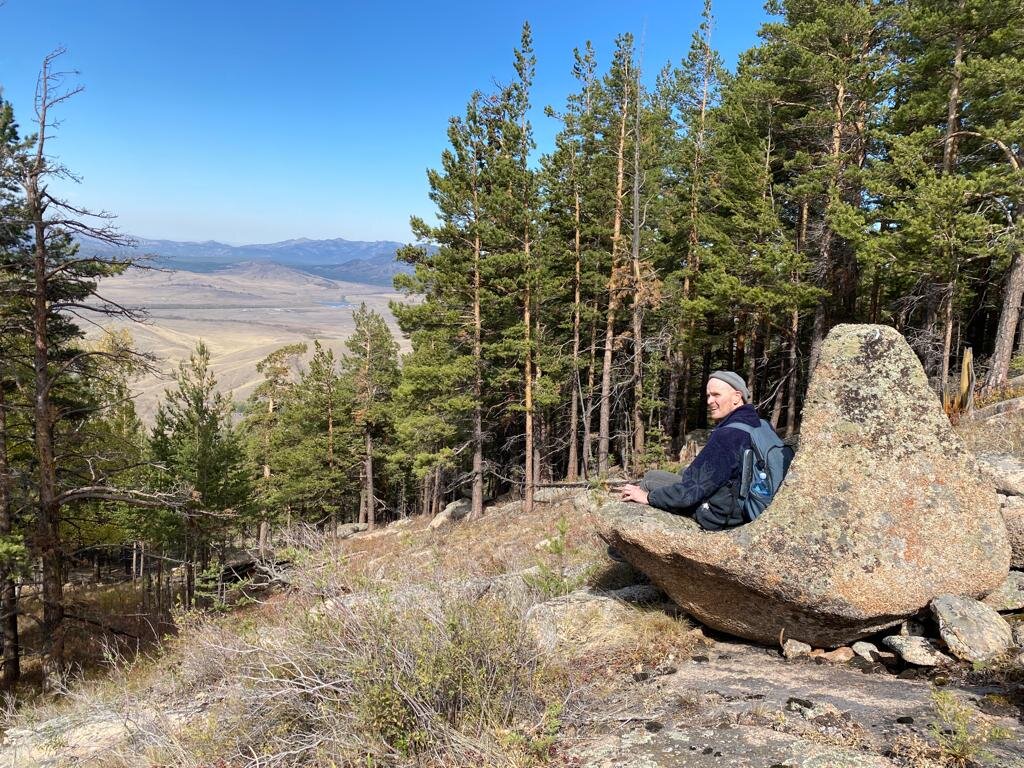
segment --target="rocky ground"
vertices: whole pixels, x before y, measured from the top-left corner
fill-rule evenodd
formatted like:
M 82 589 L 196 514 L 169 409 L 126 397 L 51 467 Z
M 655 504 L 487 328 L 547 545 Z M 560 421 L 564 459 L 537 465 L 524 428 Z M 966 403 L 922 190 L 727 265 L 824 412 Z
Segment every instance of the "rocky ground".
M 880 650 L 876 662 L 846 653 L 785 658 L 782 649 L 741 641 L 690 622 L 661 593 L 627 565 L 612 563 L 593 533 L 593 522 L 563 493 L 553 493 L 529 516 L 514 502 L 491 507 L 480 521 L 450 519 L 431 527 L 429 519 L 412 520 L 374 532 L 351 529 L 334 561 L 344 563 L 346 588 L 382 578 L 420 591 L 444 576 L 456 579 L 463 594 L 500 594 L 510 601 L 532 601 L 523 618 L 543 655 L 587 669 L 549 750 L 532 762 L 495 762 L 504 765 L 624 766 L 634 768 L 745 766 L 752 768 L 939 768 L 943 766 L 1024 767 L 1024 666 L 1018 649 L 987 663 L 956 661 L 941 667 L 916 666 L 886 651 L 879 636 L 870 638 Z M 25 710 L 8 718 L 0 751 L 0 768 L 79 766 L 205 766 L 264 765 L 257 756 L 244 760 L 207 746 L 210 733 L 233 728 L 221 719 L 230 708 L 234 682 L 195 668 L 217 653 L 229 654 L 238 634 L 271 638 L 287 629 L 276 615 L 287 605 L 294 623 L 338 610 L 334 602 L 320 598 L 313 608 L 302 602 L 303 585 L 294 582 L 252 612 L 224 618 L 212 639 L 187 628 L 162 656 L 112 683 L 76 687 L 65 701 Z M 904 628 L 942 645 L 936 619 L 927 612 Z M 566 596 L 547 598 L 542 594 L 551 579 L 584 585 Z M 1022 637 L 1022 616 L 1004 612 Z M 323 569 L 312 571 L 319 589 L 325 578 Z
M 668 766 L 749 766 L 753 768 L 941 765 L 950 756 L 934 748 L 934 731 L 952 730 L 954 725 L 936 716 L 936 690 L 955 696 L 975 728 L 985 726 L 1005 729 L 1005 738 L 977 745 L 972 756 L 981 766 L 1024 766 L 1024 711 L 1019 688 L 992 682 L 953 681 L 947 674 L 926 675 L 911 669 L 900 674 L 865 663 L 833 664 L 807 658 L 787 662 L 778 651 L 719 638 L 702 654 L 681 663 L 673 673 L 644 679 L 622 694 L 622 711 L 610 714 L 605 722 L 609 727 L 573 746 L 569 753 L 577 765 L 641 768 Z

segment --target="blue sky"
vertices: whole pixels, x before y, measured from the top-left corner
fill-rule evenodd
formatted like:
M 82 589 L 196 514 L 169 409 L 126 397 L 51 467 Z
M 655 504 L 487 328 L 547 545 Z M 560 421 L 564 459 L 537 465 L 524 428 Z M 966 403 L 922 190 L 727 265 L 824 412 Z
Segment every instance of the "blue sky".
M 652 77 L 665 62 L 685 56 L 702 7 L 700 0 L 497 2 L 387 2 L 155 0 L 0 0 L 0 83 L 24 130 L 29 128 L 36 77 L 43 56 L 60 45 L 67 48 L 62 67 L 76 70 L 84 91 L 62 107 L 54 153 L 83 180 L 66 194 L 72 201 L 116 214 L 122 231 L 143 237 L 240 243 L 269 242 L 295 237 L 408 240 L 410 213 L 430 218 L 425 169 L 438 166 L 449 116 L 461 113 L 472 91 L 512 78 L 512 55 L 525 19 L 532 24 L 537 60 L 533 123 L 539 150 L 549 149 L 558 126 L 541 112 L 547 103 L 559 108 L 573 88 L 571 51 L 592 39 L 602 68 L 608 63 L 616 34 L 629 31 L 642 41 L 645 69 Z M 731 69 L 739 53 L 755 44 L 757 28 L 767 18 L 758 1 L 718 0 L 713 42 Z

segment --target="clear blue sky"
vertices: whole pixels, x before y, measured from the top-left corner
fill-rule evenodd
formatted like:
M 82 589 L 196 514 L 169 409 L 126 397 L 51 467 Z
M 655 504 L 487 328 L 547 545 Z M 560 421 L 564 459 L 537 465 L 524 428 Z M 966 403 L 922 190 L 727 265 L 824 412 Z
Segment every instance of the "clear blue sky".
M 541 112 L 547 103 L 560 108 L 575 85 L 570 73 L 573 49 L 592 39 L 602 68 L 607 64 L 616 34 L 631 31 L 643 45 L 645 69 L 652 77 L 666 61 L 682 59 L 700 19 L 701 0 L 548 0 L 544 2 L 418 2 L 149 0 L 0 0 L 0 83 L 24 130 L 29 128 L 36 77 L 44 54 L 65 45 L 64 68 L 75 69 L 85 91 L 63 106 L 55 154 L 83 180 L 67 193 L 73 201 L 116 214 L 121 230 L 142 237 L 246 243 L 277 241 L 294 237 L 408 240 L 408 215 L 431 216 L 424 170 L 438 165 L 449 115 L 461 113 L 471 92 L 512 78 L 512 55 L 524 20 L 532 24 L 537 61 L 533 124 L 540 151 L 549 149 L 557 126 Z M 767 18 L 758 0 L 716 0 L 714 43 L 731 69 L 739 53 L 755 44 L 757 28 Z

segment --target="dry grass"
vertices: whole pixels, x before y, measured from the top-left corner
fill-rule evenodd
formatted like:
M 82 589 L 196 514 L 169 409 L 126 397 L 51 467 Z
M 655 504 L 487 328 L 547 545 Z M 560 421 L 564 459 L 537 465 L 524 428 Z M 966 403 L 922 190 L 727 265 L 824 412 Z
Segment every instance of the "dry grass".
M 278 574 L 288 587 L 258 603 L 224 613 L 178 615 L 179 635 L 166 638 L 157 658 L 124 656 L 106 680 L 77 684 L 60 705 L 41 706 L 13 718 L 19 725 L 52 718 L 104 724 L 104 737 L 82 747 L 80 730 L 53 731 L 55 753 L 104 768 L 159 765 L 198 768 L 213 766 L 509 766 L 527 768 L 557 763 L 565 735 L 587 727 L 591 715 L 622 682 L 672 671 L 703 639 L 688 622 L 663 607 L 619 603 L 604 640 L 588 653 L 543 653 L 526 615 L 532 607 L 585 582 L 608 590 L 634 582 L 637 574 L 608 562 L 587 518 L 568 503 L 541 505 L 529 516 L 514 502 L 489 509 L 481 520 L 431 531 L 427 519 L 416 519 L 337 542 L 307 530 L 290 542 L 289 565 Z
M 490 507 L 482 518 L 470 525 L 456 525 L 430 531 L 428 518 L 413 518 L 396 531 L 389 527 L 374 534 L 355 537 L 341 542 L 337 550 L 338 556 L 346 558 L 348 573 L 377 583 L 381 581 L 419 584 L 490 577 L 521 571 L 547 559 L 553 560 L 545 546 L 557 533 L 560 519 L 566 520 L 566 566 L 581 565 L 595 560 L 602 549 L 587 516 L 575 511 L 570 504 L 537 505 L 535 513 L 524 515 L 519 503 L 509 503 Z
M 335 543 L 309 532 L 290 543 L 290 567 L 280 575 L 290 586 L 260 603 L 221 614 L 177 616 L 179 635 L 165 639 L 158 659 L 120 655 L 118 668 L 103 681 L 79 682 L 60 703 L 31 707 L 12 718 L 18 726 L 50 719 L 109 724 L 110 732 L 94 744 L 76 745 L 82 733 L 72 728 L 54 732 L 51 743 L 56 752 L 108 768 L 148 765 L 201 766 L 426 766 L 458 765 L 529 766 L 549 764 L 565 724 L 581 722 L 591 675 L 659 662 L 685 646 L 689 626 L 658 611 L 635 610 L 636 623 L 601 660 L 602 667 L 569 664 L 539 652 L 525 618 L 531 606 L 550 597 L 525 581 L 522 571 L 549 572 L 575 585 L 595 569 L 586 567 L 604 556 L 586 518 L 567 505 L 540 505 L 534 514 L 523 515 L 517 503 L 490 509 L 481 520 L 431 532 L 422 518 Z M 595 578 L 609 580 L 612 571 L 596 573 Z

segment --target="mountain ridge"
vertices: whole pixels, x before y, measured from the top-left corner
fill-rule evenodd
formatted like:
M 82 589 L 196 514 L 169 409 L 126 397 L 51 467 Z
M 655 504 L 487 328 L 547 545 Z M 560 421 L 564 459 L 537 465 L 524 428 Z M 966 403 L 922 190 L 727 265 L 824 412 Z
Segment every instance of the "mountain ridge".
M 203 273 L 215 272 L 245 263 L 264 263 L 275 264 L 322 278 L 344 281 L 391 286 L 395 274 L 410 271 L 409 267 L 396 259 L 396 253 L 405 243 L 385 240 L 371 241 L 347 240 L 343 238 L 322 239 L 296 238 L 270 243 L 232 245 L 215 240 L 197 241 L 182 241 L 136 237 L 131 246 L 115 246 L 96 239 L 80 237 L 76 240 L 85 255 L 148 257 L 153 266 L 176 270 Z

